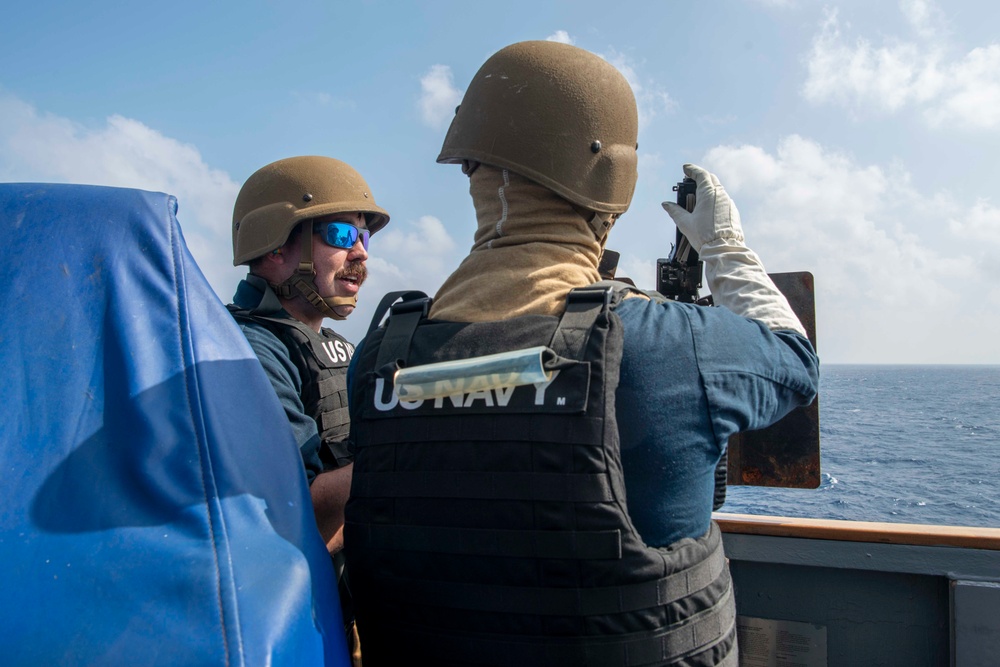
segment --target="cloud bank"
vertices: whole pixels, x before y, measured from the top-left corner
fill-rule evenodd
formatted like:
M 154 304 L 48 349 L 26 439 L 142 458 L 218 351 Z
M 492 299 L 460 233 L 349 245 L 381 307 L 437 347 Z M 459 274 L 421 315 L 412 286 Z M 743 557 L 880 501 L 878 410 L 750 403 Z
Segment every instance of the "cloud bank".
M 188 248 L 222 302 L 229 302 L 239 280 L 245 275 L 245 267 L 232 267 L 231 225 L 232 209 L 240 186 L 223 171 L 207 165 L 196 147 L 166 136 L 136 120 L 117 115 L 109 116 L 102 125 L 91 127 L 37 109 L 17 97 L 0 91 L 0 179 L 7 181 L 63 182 L 124 187 L 163 192 L 176 196 L 179 203 L 178 217 Z M 336 326 L 349 340 L 360 340 L 382 292 L 408 288 L 433 292 L 459 261 L 454 242 L 439 219 L 425 215 L 414 221 L 397 221 L 373 238 L 369 267 L 370 277 L 362 292 L 361 306 L 352 318 Z
M 571 37 L 567 31 L 563 30 L 557 30 L 556 32 L 546 37 L 546 41 L 553 41 L 573 45 L 571 44 L 575 44 L 575 40 Z
M 913 34 L 909 38 L 887 37 L 877 46 L 864 37 L 847 38 L 851 25 L 842 25 L 836 10 L 828 10 L 813 43 L 806 62 L 808 75 L 802 90 L 804 97 L 815 104 L 834 104 L 848 108 L 856 112 L 895 113 L 909 107 L 920 110 L 927 124 L 934 127 L 952 124 L 972 130 L 1000 130 L 1000 44 L 995 43 L 974 48 L 963 55 L 955 56 L 937 27 L 942 21 L 940 9 L 927 0 L 903 0 L 901 8 Z
M 420 290 L 432 296 L 465 256 L 464 250 L 459 248 L 440 219 L 426 214 L 414 220 L 392 223 L 372 239 L 370 256 L 368 262 L 369 278 L 362 289 L 358 307 L 348 320 L 337 323 L 336 330 L 350 340 L 360 340 L 364 337 L 381 296 L 388 292 L 402 290 Z
M 89 127 L 62 117 L 42 112 L 15 96 L 0 91 L 0 175 L 4 180 L 76 183 L 134 188 L 171 194 L 179 199 L 178 217 L 189 249 L 215 290 L 225 300 L 230 296 L 242 271 L 233 267 L 230 228 L 232 209 L 239 186 L 225 172 L 208 166 L 195 147 L 168 137 L 136 120 L 117 115 L 109 116 L 101 126 Z
M 911 185 L 909 173 L 899 166 L 867 165 L 803 137 L 794 135 L 783 138 L 773 152 L 754 145 L 716 146 L 704 158 L 704 165 L 717 174 L 740 208 L 749 245 L 761 255 L 770 270 L 810 270 L 816 278 L 819 351 L 827 360 L 872 363 L 905 363 L 920 359 L 965 363 L 983 363 L 970 350 L 992 349 L 989 339 L 1000 326 L 1000 281 L 992 268 L 992 258 L 1000 248 L 1000 210 L 984 199 L 970 207 L 959 204 L 946 191 L 924 196 Z M 931 234 L 942 220 L 951 220 L 947 228 Z M 953 341 L 953 347 L 942 348 L 942 341 Z
M 447 127 L 455 113 L 455 109 L 460 103 L 464 93 L 454 87 L 452 70 L 449 66 L 437 64 L 432 66 L 420 79 L 421 89 L 421 95 L 418 101 L 418 105 L 423 122 L 428 126 L 434 129 L 443 129 Z

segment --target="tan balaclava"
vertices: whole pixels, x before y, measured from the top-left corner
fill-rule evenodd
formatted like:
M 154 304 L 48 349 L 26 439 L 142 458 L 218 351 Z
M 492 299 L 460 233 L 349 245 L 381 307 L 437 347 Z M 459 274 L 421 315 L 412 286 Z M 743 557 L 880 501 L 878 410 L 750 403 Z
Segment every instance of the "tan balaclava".
M 438 291 L 430 312 L 432 318 L 451 321 L 476 322 L 505 319 L 527 314 L 561 314 L 568 290 L 597 282 L 600 278 L 597 267 L 606 236 L 598 240 L 588 220 L 595 214 L 575 206 L 552 191 L 507 169 L 481 164 L 470 175 L 470 191 L 477 214 L 478 226 L 471 252 Z

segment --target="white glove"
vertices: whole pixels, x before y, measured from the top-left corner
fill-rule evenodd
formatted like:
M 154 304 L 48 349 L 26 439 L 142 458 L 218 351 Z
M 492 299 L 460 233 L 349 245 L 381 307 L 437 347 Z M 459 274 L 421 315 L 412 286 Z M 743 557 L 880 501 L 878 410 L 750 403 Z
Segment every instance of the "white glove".
M 788 329 L 806 335 L 804 328 L 784 297 L 767 274 L 760 260 L 754 252 L 746 247 L 738 210 L 715 175 L 693 164 L 684 164 L 684 173 L 695 180 L 697 185 L 695 209 L 691 213 L 673 202 L 662 202 L 663 206 L 678 228 L 689 240 L 705 264 L 707 282 L 715 304 L 725 307 L 738 315 L 760 321 L 771 330 Z
M 697 185 L 695 210 L 690 212 L 673 202 L 663 202 L 662 205 L 682 233 L 699 253 L 702 246 L 721 238 L 730 238 L 742 243 L 744 239 L 738 210 L 715 175 L 693 164 L 683 165 L 685 175 L 695 180 Z

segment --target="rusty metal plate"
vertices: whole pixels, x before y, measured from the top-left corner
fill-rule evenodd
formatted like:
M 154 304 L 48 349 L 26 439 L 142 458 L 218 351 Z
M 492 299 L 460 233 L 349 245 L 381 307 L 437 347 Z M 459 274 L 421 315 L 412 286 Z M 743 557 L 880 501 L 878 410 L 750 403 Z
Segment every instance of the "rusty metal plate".
M 795 488 L 817 488 L 820 483 L 820 454 L 819 397 L 809 406 L 797 408 L 777 423 L 765 429 L 738 433 L 730 439 L 728 447 L 728 484 Z M 769 274 L 777 287 L 786 297 L 805 328 L 810 341 L 816 348 L 815 289 L 813 276 L 809 271 Z

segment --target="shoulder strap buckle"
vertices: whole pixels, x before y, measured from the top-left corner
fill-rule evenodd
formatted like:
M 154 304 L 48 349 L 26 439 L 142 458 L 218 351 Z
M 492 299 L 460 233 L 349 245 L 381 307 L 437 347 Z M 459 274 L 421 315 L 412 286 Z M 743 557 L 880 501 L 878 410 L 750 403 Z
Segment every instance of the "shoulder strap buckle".
M 422 310 L 423 316 L 427 316 L 432 300 L 424 292 L 416 290 L 404 291 L 387 292 L 382 298 L 375 311 L 366 335 L 375 330 L 381 323 L 383 318 L 388 311 L 403 313 L 412 312 L 405 308 L 418 308 L 417 304 L 424 304 L 419 306 Z M 401 299 L 401 303 L 395 303 Z M 413 304 L 408 306 L 405 304 Z
M 405 291 L 386 294 L 379 305 L 369 329 L 369 335 L 376 328 L 387 310 L 392 310 L 386 325 L 386 330 L 380 345 L 376 362 L 376 373 L 382 377 L 405 365 L 413 335 L 419 322 L 427 317 L 432 299 L 421 291 Z M 399 299 L 403 300 L 398 303 L 394 303 Z
M 589 286 L 572 289 L 567 296 L 567 304 L 588 303 L 601 303 L 604 305 L 610 305 L 614 289 L 611 285 L 601 284 L 595 284 Z
M 548 346 L 561 356 L 572 359 L 581 359 L 592 329 L 601 313 L 607 312 L 615 301 L 615 296 L 621 292 L 612 284 L 597 284 L 572 289 L 566 296 L 566 306 Z
M 427 317 L 429 313 L 429 309 L 432 302 L 431 298 L 419 292 L 411 292 L 406 295 L 412 295 L 419 294 L 422 296 L 412 296 L 407 300 L 400 301 L 395 303 L 391 306 L 391 316 L 416 312 L 420 312 L 421 317 Z

